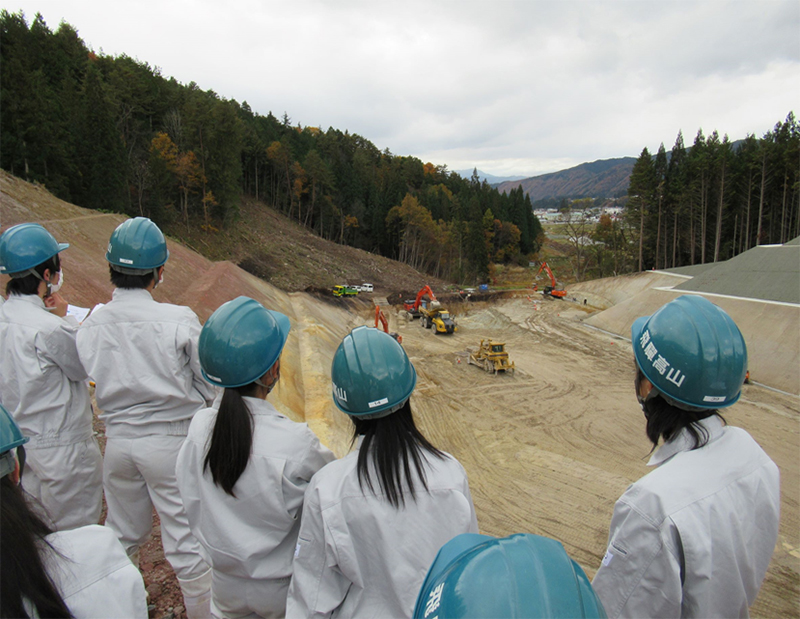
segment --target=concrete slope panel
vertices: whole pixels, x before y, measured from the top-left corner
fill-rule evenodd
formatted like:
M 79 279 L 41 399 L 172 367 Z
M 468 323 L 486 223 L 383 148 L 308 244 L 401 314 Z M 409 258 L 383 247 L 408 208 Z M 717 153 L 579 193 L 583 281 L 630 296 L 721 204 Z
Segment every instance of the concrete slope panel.
M 760 302 L 755 300 L 721 297 L 713 295 L 703 295 L 728 313 L 738 325 L 747 343 L 749 367 L 752 379 L 763 384 L 794 394 L 800 394 L 800 307 L 786 304 Z M 586 319 L 585 323 L 629 339 L 631 325 L 636 318 L 652 314 L 664 304 L 686 293 L 680 290 L 653 289 L 644 292 L 622 303 Z
M 646 271 L 638 273 L 589 281 L 568 286 L 569 297 L 575 297 L 579 303 L 583 303 L 584 299 L 593 307 L 604 309 L 626 301 L 646 290 L 657 287 L 672 287 L 687 281 L 687 277 L 661 271 Z
M 790 303 L 800 304 L 800 245 L 774 245 L 756 247 L 716 266 L 677 286 L 680 290 L 728 295 Z

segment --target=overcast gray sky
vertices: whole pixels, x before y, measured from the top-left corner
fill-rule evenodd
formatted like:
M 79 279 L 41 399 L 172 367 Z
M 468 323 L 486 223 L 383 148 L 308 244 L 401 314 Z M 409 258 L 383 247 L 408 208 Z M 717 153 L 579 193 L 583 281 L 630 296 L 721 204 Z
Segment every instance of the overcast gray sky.
M 699 127 L 738 139 L 750 132 L 760 137 L 791 110 L 800 114 L 800 5 L 798 0 L 716 1 L 584 0 L 395 1 L 135 0 L 5 0 L 7 11 L 23 10 L 30 22 L 38 11 L 53 31 L 63 19 L 75 27 L 88 46 L 109 55 L 127 54 L 162 70 L 162 75 L 218 92 L 221 97 L 248 102 L 253 110 L 264 115 L 288 113 L 294 124 L 336 128 L 365 136 L 379 148 L 457 169 L 476 167 L 491 174 L 532 176 L 599 159 L 638 155 L 645 145 L 654 152 L 662 141 L 670 149 L 680 128 L 688 146 Z

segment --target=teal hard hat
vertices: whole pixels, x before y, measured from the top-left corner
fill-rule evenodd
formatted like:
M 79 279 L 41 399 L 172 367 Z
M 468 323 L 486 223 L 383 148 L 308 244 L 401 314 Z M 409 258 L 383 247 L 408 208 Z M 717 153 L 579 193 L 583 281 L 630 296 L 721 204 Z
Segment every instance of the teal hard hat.
M 122 273 L 134 275 L 142 275 L 142 271 L 153 270 L 165 264 L 169 256 L 165 237 L 157 225 L 149 219 L 144 217 L 136 217 L 125 221 L 116 228 L 110 238 L 106 255 L 106 259 L 114 269 Z
M 31 223 L 22 223 L 14 226 L 6 230 L 0 237 L 0 273 L 16 277 L 23 277 L 28 275 L 33 268 L 43 263 L 70 246 L 66 243 L 58 243 L 52 234 L 39 224 Z
M 747 369 L 747 351 L 744 339 L 738 327 L 726 312 L 703 297 L 695 295 L 684 295 L 664 305 L 652 315 L 638 318 L 632 325 L 631 332 L 634 355 L 638 366 L 644 375 L 667 401 L 679 408 L 708 410 L 726 407 L 735 403 L 739 398 Z
M 346 414 L 365 419 L 376 418 L 386 416 L 397 410 L 408 400 L 416 385 L 416 372 L 402 346 L 388 334 L 377 329 L 363 326 L 355 329 L 345 337 L 334 354 L 331 371 L 333 399 L 337 407 Z
M 280 356 L 290 331 L 290 321 L 284 314 L 267 309 L 253 299 L 241 296 L 220 306 L 211 316 L 204 325 L 199 338 L 199 356 L 203 375 L 212 384 L 226 388 L 234 388 L 249 384 L 260 378 L 273 366 Z
M 483 619 L 507 618 L 512 619 L 549 617 L 554 618 L 606 618 L 605 611 L 582 568 L 568 556 L 561 543 L 550 538 L 529 534 L 517 534 L 498 539 L 490 536 L 474 534 L 461 534 L 442 547 L 430 568 L 419 592 L 413 615 L 414 619 L 464 619 L 468 618 Z
M 15 460 L 11 450 L 28 442 L 29 438 L 22 435 L 20 428 L 7 410 L 0 404 L 0 478 L 4 477 L 13 471 L 15 467 Z

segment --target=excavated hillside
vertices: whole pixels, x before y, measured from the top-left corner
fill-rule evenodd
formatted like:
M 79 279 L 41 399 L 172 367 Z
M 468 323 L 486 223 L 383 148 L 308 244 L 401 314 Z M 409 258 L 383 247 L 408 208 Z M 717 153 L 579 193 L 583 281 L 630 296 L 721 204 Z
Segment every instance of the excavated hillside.
M 592 576 L 604 555 L 613 504 L 628 485 L 648 472 L 646 462 L 650 447 L 644 432 L 644 419 L 634 396 L 630 344 L 623 337 L 634 317 L 651 313 L 662 299 L 650 295 L 676 295 L 660 290 L 675 285 L 675 276 L 646 274 L 569 288 L 577 302 L 545 299 L 531 295 L 465 304 L 458 315 L 458 332 L 448 336 L 436 335 L 388 306 L 391 331 L 398 331 L 420 378 L 411 402 L 422 431 L 437 446 L 455 455 L 467 470 L 481 531 L 494 536 L 529 531 L 561 540 L 567 551 Z M 371 322 L 372 309 L 361 300 L 333 305 L 315 293 L 282 291 L 228 262 L 213 262 L 172 241 L 164 285 L 156 290 L 157 299 L 188 304 L 204 319 L 221 303 L 244 293 L 290 316 L 292 327 L 282 367 L 282 381 L 270 399 L 293 419 L 304 420 L 340 456 L 349 449 L 349 422 L 331 403 L 329 367 L 335 347 L 351 327 Z M 751 612 L 758 617 L 799 617 L 800 583 L 800 402 L 796 396 L 752 384 L 744 386 L 741 400 L 725 415 L 729 423 L 748 430 L 780 467 L 782 484 L 780 536 L 767 577 Z M 65 253 L 65 297 L 84 307 L 109 298 L 110 290 L 103 254 L 110 233 L 122 217 L 91 212 L 57 201 L 43 190 L 26 186 L 24 196 L 17 191 L 21 181 L 0 175 L 3 227 L 23 221 L 38 221 L 71 246 Z M 152 617 L 182 616 L 168 570 L 154 552 L 143 565 L 154 605 Z M 487 337 L 504 342 L 517 369 L 513 375 L 493 375 L 467 363 L 467 352 Z M 742 327 L 749 347 L 756 347 L 760 334 L 753 321 Z M 770 344 L 779 356 L 796 334 Z M 741 311 L 756 313 L 764 308 L 746 303 Z M 588 323 L 603 321 L 603 332 Z M 759 381 L 769 386 L 768 370 Z M 772 321 L 768 311 L 761 320 Z

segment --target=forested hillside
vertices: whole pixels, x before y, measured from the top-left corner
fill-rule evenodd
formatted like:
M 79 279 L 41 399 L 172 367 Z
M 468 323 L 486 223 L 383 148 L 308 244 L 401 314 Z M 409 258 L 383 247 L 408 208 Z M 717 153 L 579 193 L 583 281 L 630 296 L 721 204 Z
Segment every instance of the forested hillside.
M 638 240 L 636 263 L 640 269 L 673 267 L 726 260 L 756 245 L 784 243 L 800 235 L 800 127 L 791 111 L 784 122 L 780 122 L 760 139 L 750 134 L 734 148 L 726 136 L 720 137 L 715 130 L 707 139 L 700 129 L 690 148 L 685 147 L 682 133 L 678 134 L 670 156 L 662 145 L 654 157 L 645 147 L 635 163 L 631 176 L 625 218 Z M 613 234 L 613 222 L 605 221 L 605 235 Z
M 277 119 L 271 112 L 264 116 L 243 103 L 162 76 L 157 68 L 126 56 L 114 57 L 94 53 L 66 22 L 52 32 L 39 14 L 29 25 L 23 14 L 4 11 L 0 12 L 0 166 L 18 177 L 43 184 L 58 197 L 85 207 L 148 216 L 167 228 L 202 227 L 213 245 L 215 233 L 240 216 L 239 204 L 243 194 L 265 202 L 323 237 L 398 259 L 440 277 L 461 281 L 485 279 L 490 262 L 525 261 L 542 243 L 542 229 L 532 212 L 530 200 L 519 189 L 503 195 L 476 177 L 467 180 L 441 166 L 380 150 L 365 137 L 334 128 L 323 129 L 293 123 L 287 114 Z

